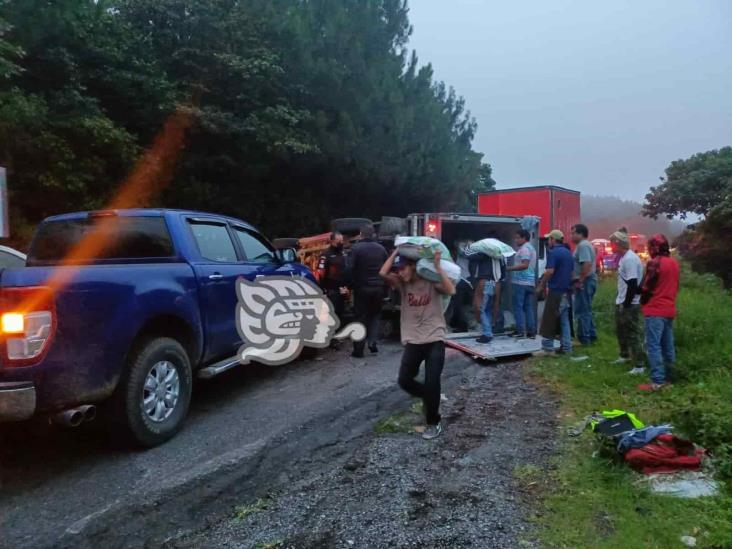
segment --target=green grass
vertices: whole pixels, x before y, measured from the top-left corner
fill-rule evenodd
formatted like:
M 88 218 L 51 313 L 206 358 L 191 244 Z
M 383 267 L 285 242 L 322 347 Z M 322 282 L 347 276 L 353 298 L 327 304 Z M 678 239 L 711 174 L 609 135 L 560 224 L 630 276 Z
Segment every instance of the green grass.
M 532 360 L 528 367 L 531 374 L 552 388 L 561 399 L 559 415 L 562 427 L 570 426 L 591 412 L 615 408 L 631 411 L 648 424 L 672 422 L 679 433 L 713 452 L 717 478 L 723 482 L 723 493 L 720 497 L 686 500 L 654 495 L 634 484 L 639 476 L 618 460 L 617 454 L 602 447 L 590 432 L 573 440 L 561 431 L 556 467 L 544 490 L 545 497 L 537 518 L 541 538 L 550 547 L 595 548 L 682 547 L 680 537 L 688 534 L 697 538 L 697 547 L 732 547 L 732 363 L 732 294 L 724 291 L 714 277 L 695 275 L 684 268 L 675 333 L 678 354 L 677 381 L 671 388 L 660 393 L 642 394 L 634 389 L 641 380 L 625 374 L 629 367 L 610 364 L 618 355 L 613 325 L 614 278 L 600 284 L 595 307 L 601 341 L 591 348 L 576 348 L 575 355 L 589 354 L 590 360 L 575 363 L 567 358 L 549 358 Z
M 234 508 L 234 521 L 239 523 L 252 514 L 267 510 L 270 504 L 270 499 L 259 499 L 252 504 L 243 506 L 238 506 Z
M 374 426 L 374 432 L 379 435 L 403 433 L 408 433 L 413 432 L 413 422 L 409 414 L 403 412 L 399 412 L 383 418 L 379 419 Z
M 252 549 L 278 549 L 282 547 L 284 542 L 280 540 L 275 541 L 258 543 Z
M 423 405 L 421 401 L 415 400 L 411 405 L 408 412 L 398 412 L 380 419 L 374 424 L 374 432 L 378 435 L 413 433 L 415 432 L 415 426 L 423 422 Z
M 515 467 L 513 474 L 515 479 L 524 487 L 528 487 L 540 484 L 542 477 L 542 469 L 533 464 L 523 464 Z

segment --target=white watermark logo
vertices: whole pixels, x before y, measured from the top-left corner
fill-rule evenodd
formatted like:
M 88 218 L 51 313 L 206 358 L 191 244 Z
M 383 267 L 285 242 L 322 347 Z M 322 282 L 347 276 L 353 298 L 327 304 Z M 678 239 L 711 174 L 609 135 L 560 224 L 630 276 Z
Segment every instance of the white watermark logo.
M 328 347 L 332 339 L 351 339 L 358 342 L 366 337 L 366 330 L 362 323 L 352 323 L 336 334 L 340 321 L 336 315 L 332 304 L 319 287 L 307 279 L 301 277 L 271 276 L 250 281 L 240 277 L 235 285 L 239 302 L 236 313 L 237 328 L 244 343 L 239 352 L 239 359 L 244 365 L 253 360 L 270 365 L 284 364 L 297 358 L 304 346 L 318 348 Z

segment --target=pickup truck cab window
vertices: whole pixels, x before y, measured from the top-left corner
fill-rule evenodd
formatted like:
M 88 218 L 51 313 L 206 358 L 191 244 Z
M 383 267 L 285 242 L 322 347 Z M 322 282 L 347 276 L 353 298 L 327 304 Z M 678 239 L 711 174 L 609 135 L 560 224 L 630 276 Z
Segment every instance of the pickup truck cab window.
M 29 264 L 39 263 L 50 264 L 62 261 L 74 253 L 75 259 L 82 261 L 163 258 L 173 257 L 175 253 L 171 237 L 163 217 L 143 216 L 104 216 L 49 221 L 41 224 L 32 242 L 28 257 Z M 79 246 L 86 237 L 101 242 L 102 246 Z
M 222 223 L 208 222 L 189 221 L 189 224 L 200 253 L 202 257 L 208 260 L 224 263 L 236 263 L 238 260 L 235 248 L 226 225 Z
M 234 227 L 234 231 L 248 262 L 265 264 L 274 263 L 276 260 L 275 252 L 258 236 L 240 227 Z

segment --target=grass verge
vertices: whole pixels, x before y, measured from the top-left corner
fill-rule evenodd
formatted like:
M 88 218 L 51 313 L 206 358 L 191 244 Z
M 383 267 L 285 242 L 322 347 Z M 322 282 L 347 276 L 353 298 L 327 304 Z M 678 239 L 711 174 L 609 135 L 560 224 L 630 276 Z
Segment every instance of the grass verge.
M 253 514 L 267 510 L 270 504 L 270 499 L 258 499 L 257 501 L 249 505 L 235 507 L 234 512 L 234 522 L 241 522 L 249 516 Z
M 415 428 L 423 419 L 423 405 L 421 401 L 415 400 L 411 405 L 408 412 L 398 412 L 380 419 L 374 424 L 374 432 L 378 435 L 413 433 L 415 432 Z
M 732 364 L 732 295 L 722 289 L 714 277 L 695 275 L 684 268 L 679 299 L 679 316 L 675 328 L 678 362 L 675 384 L 669 390 L 652 394 L 637 393 L 636 384 L 647 381 L 626 374 L 629 367 L 610 364 L 618 355 L 614 329 L 614 309 L 615 279 L 602 281 L 595 302 L 596 320 L 600 334 L 600 342 L 589 348 L 576 348 L 574 355 L 588 355 L 591 359 L 574 363 L 568 358 L 532 359 L 527 366 L 530 375 L 551 388 L 561 399 L 560 417 L 562 426 L 558 456 L 537 517 L 540 537 L 549 547 L 616 548 L 654 548 L 683 547 L 681 536 L 691 536 L 697 539 L 697 547 L 732 548 Z M 714 458 L 717 479 L 723 482 L 722 496 L 687 500 L 652 494 L 636 484 L 639 476 L 618 460 L 616 455 L 602 451 L 593 435 L 588 432 L 574 439 L 566 435 L 566 428 L 594 411 L 615 408 L 634 412 L 647 424 L 672 422 L 676 432 L 709 449 Z

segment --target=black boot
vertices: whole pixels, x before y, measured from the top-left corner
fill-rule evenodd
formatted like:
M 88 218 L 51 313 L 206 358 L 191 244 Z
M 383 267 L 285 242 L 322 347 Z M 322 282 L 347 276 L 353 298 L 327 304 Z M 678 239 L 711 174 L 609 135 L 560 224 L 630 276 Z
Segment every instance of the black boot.
M 353 351 L 351 354 L 352 357 L 357 358 L 364 358 L 364 352 L 365 344 L 364 340 L 359 342 L 354 342 L 353 345 Z

